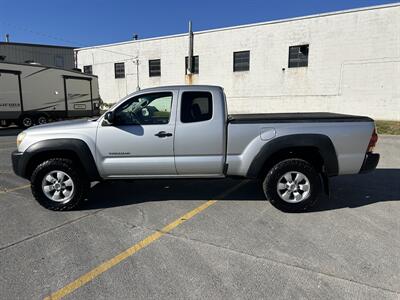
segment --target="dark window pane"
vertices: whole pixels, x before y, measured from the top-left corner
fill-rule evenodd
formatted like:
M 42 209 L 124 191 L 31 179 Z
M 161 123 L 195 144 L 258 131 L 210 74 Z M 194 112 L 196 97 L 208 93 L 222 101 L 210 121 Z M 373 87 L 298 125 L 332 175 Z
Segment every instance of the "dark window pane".
M 114 64 L 115 78 L 125 78 L 125 67 L 124 63 L 116 63 Z
M 307 67 L 308 65 L 308 61 L 309 45 L 300 45 L 298 46 L 293 46 L 289 47 L 289 68 L 300 67 Z
M 207 92 L 184 92 L 182 96 L 181 103 L 181 123 L 188 123 L 204 121 L 210 120 L 212 117 L 213 108 L 212 107 L 212 97 L 211 93 Z
M 233 65 L 233 70 L 234 72 L 239 71 L 248 71 L 250 66 L 250 51 L 242 51 L 240 52 L 236 52 L 232 53 L 234 54 L 233 60 L 234 58 Z
M 149 60 L 149 77 L 154 77 L 161 76 L 161 61 L 160 59 L 156 59 L 154 60 Z
M 192 74 L 198 74 L 199 72 L 199 56 L 193 56 L 192 59 Z M 188 66 L 188 57 L 185 57 L 185 74 L 187 74 Z
M 84 66 L 84 72 L 85 74 L 89 74 L 89 75 L 93 74 L 92 71 L 92 65 L 86 65 L 88 66 Z

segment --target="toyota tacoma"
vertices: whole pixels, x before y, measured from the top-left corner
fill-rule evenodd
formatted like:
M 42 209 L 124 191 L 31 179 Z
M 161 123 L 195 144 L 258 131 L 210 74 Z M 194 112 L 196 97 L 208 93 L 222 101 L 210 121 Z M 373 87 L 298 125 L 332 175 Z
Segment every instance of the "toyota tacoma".
M 356 174 L 374 170 L 379 162 L 379 154 L 373 153 L 377 138 L 374 121 L 368 117 L 329 113 L 291 113 L 239 114 L 228 115 L 226 99 L 223 88 L 215 86 L 166 86 L 138 91 L 122 99 L 99 118 L 95 119 L 60 122 L 36 126 L 20 133 L 17 138 L 18 150 L 12 153 L 13 170 L 17 175 L 30 180 L 33 195 L 42 206 L 52 210 L 69 210 L 77 206 L 87 196 L 91 182 L 97 181 L 123 179 L 202 178 L 222 178 L 229 177 L 259 179 L 266 197 L 277 208 L 289 212 L 306 210 L 316 203 L 319 193 L 328 190 L 329 177 L 347 174 Z

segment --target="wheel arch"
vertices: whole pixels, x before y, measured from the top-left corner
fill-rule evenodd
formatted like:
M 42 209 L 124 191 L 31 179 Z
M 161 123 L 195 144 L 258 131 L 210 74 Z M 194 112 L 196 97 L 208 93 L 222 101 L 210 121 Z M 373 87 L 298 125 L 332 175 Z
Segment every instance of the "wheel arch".
M 22 176 L 29 179 L 34 169 L 39 163 L 51 158 L 59 157 L 60 158 L 69 158 L 78 163 L 84 170 L 91 181 L 99 180 L 100 176 L 93 156 L 88 146 L 84 141 L 77 139 L 53 139 L 40 141 L 32 145 L 25 150 L 22 159 L 20 167 L 25 171 L 22 172 Z
M 274 165 L 280 161 L 290 158 L 299 158 L 307 161 L 314 165 L 320 173 L 326 174 L 328 176 L 335 176 L 339 174 L 338 161 L 335 148 L 331 140 L 328 136 L 321 134 L 296 134 L 279 137 L 272 140 L 264 145 L 251 163 L 247 173 L 247 177 L 252 178 L 261 178 Z

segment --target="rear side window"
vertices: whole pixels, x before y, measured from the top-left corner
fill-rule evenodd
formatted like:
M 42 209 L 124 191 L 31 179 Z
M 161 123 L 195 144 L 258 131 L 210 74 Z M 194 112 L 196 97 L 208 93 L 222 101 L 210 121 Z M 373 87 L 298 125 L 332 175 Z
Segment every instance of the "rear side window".
M 184 92 L 182 96 L 181 105 L 181 122 L 185 123 L 189 123 L 205 121 L 210 120 L 212 117 L 213 108 L 212 105 L 212 96 L 210 92 Z

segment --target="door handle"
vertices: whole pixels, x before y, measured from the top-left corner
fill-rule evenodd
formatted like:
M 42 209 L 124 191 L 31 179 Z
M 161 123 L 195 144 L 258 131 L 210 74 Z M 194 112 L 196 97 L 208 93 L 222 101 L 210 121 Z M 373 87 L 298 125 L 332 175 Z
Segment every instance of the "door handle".
M 168 133 L 164 131 L 161 131 L 157 133 L 154 135 L 160 138 L 173 136 L 172 135 L 172 133 Z

